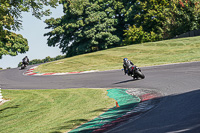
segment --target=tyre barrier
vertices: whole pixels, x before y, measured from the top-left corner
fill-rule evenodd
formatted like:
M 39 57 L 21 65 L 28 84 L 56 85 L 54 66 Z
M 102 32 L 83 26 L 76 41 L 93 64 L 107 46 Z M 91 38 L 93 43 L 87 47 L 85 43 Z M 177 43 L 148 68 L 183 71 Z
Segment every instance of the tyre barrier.
M 3 97 L 1 91 L 1 87 L 0 89 L 0 103 L 3 102 Z

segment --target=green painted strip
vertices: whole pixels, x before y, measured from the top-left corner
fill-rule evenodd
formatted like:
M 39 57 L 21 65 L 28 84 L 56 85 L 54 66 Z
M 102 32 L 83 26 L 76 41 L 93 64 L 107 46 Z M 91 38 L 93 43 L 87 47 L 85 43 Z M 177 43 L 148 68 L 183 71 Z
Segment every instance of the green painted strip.
M 126 114 L 126 113 L 130 111 L 140 102 L 140 98 L 138 97 L 127 94 L 126 91 L 128 89 L 119 89 L 115 88 L 117 89 L 111 89 L 107 90 L 108 92 L 108 94 L 107 94 L 110 98 L 114 98 L 118 103 L 120 107 L 116 108 L 115 107 L 110 109 L 96 118 L 86 123 L 71 131 L 68 133 L 90 133 L 97 129 L 101 128 L 103 125 L 108 124 L 120 117 L 121 117 Z

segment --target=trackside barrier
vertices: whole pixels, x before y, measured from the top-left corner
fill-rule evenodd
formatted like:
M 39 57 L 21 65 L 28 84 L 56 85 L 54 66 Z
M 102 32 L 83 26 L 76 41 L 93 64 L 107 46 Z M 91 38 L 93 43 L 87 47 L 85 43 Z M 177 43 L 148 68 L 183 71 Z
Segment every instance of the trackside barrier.
M 178 35 L 172 39 L 179 38 L 192 37 L 196 36 L 200 36 L 200 29 L 196 30 L 195 30 L 184 33 L 180 35 Z
M 1 87 L 0 89 L 0 104 L 3 100 L 3 97 L 1 91 Z

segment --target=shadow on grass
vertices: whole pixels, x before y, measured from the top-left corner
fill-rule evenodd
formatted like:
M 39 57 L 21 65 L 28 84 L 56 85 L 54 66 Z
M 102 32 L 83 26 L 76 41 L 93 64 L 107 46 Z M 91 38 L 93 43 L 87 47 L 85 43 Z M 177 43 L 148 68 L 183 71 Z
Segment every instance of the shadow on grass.
M 102 109 L 99 109 L 91 111 L 92 112 L 104 112 L 108 110 L 109 109 L 104 108 L 100 108 Z
M 163 99 L 168 99 L 163 101 L 161 106 L 160 104 L 158 111 L 159 110 L 163 110 L 159 114 L 155 115 L 142 116 L 148 118 L 146 119 L 137 123 L 136 121 L 134 124 L 130 123 L 125 126 L 119 128 L 121 129 L 117 130 L 113 130 L 112 133 L 116 131 L 121 132 L 145 132 L 152 133 L 159 132 L 157 133 L 172 132 L 184 132 L 199 133 L 200 131 L 200 112 L 200 106 L 199 102 L 200 96 L 200 89 L 192 91 L 183 93 L 182 94 L 172 95 L 156 98 L 150 101 L 156 105 Z M 127 107 L 132 105 L 127 105 L 123 106 L 119 106 L 121 107 L 116 109 L 120 112 L 116 112 L 114 116 L 108 116 L 113 113 L 112 111 L 104 116 L 101 115 L 95 119 L 79 127 L 79 130 L 73 130 L 69 133 L 89 133 L 95 131 L 95 133 L 101 133 L 113 128 L 114 127 L 118 127 L 116 126 L 126 121 L 141 113 L 133 113 L 125 117 L 120 117 L 120 113 L 121 114 L 125 113 Z M 107 120 L 111 120 L 111 122 L 106 123 L 107 128 L 105 126 L 102 128 L 103 124 L 100 123 L 104 121 L 109 121 Z M 93 123 L 97 123 L 97 125 L 93 127 Z M 101 122 L 99 121 L 100 117 L 101 118 Z M 141 127 L 141 122 L 142 122 L 143 125 Z M 110 123 L 113 126 L 109 126 Z M 103 130 L 96 130 L 98 129 L 102 129 Z M 112 108 L 113 111 L 115 108 Z M 166 115 L 161 115 L 161 114 L 165 114 Z M 145 112 L 148 111 L 147 109 Z M 115 122 L 117 123 L 112 123 Z
M 115 107 L 108 110 L 104 113 L 92 120 L 86 123 L 71 131 L 69 132 L 72 133 L 89 133 L 94 131 L 95 130 L 99 129 L 104 125 L 108 124 L 114 121 L 118 118 L 121 117 L 127 113 L 127 112 L 132 110 L 137 104 L 138 103 L 133 103 L 129 104 L 123 105 L 117 108 L 115 108 Z M 98 112 L 99 112 L 99 110 L 95 110 Z M 102 110 L 101 108 L 100 110 Z
M 17 105 L 10 107 L 6 107 L 2 109 L 0 109 L 0 113 L 3 113 L 3 111 L 7 111 L 6 110 L 19 108 L 19 105 Z M 15 115 L 16 114 L 11 114 L 6 116 L 0 117 L 0 119 L 8 117 Z
M 88 121 L 87 119 L 74 119 L 76 120 L 72 120 L 64 122 L 64 123 L 68 125 L 64 126 L 62 126 L 54 128 L 52 128 L 52 130 L 56 130 L 58 131 L 53 131 L 49 133 L 63 133 L 59 130 L 69 130 L 75 127 L 81 125 L 79 124 L 84 123 Z
M 7 107 L 6 107 L 2 109 L 0 109 L 0 113 L 1 113 L 6 110 L 10 109 L 14 109 L 19 108 L 19 105 L 13 105 L 15 106 Z
M 107 110 L 104 108 L 99 109 L 91 111 L 92 112 L 108 111 L 106 113 L 106 114 L 104 113 L 101 115 L 90 121 L 89 121 L 86 119 L 77 119 L 64 122 L 64 123 L 68 125 L 64 126 L 62 126 L 54 128 L 51 129 L 56 131 L 50 132 L 53 133 L 61 133 L 61 130 L 68 130 L 73 129 L 73 128 L 78 126 L 79 127 L 69 132 L 72 133 L 89 133 L 99 128 L 105 124 L 109 123 L 115 120 L 126 113 L 131 107 L 131 109 L 137 104 L 128 104 L 126 105 L 121 106 L 117 108 L 115 108 L 115 107 L 108 110 Z M 81 125 L 83 123 L 85 123 L 86 124 Z
M 16 114 L 12 114 L 8 115 L 5 116 L 1 117 L 0 118 L 0 119 L 8 117 L 15 115 Z
M 139 122 L 134 122 L 134 124 L 130 123 L 126 126 L 120 127 L 120 131 L 122 132 L 126 132 L 127 130 L 135 132 L 145 132 L 152 133 L 159 132 L 157 133 L 172 132 L 185 132 L 183 131 L 194 133 L 199 133 L 200 131 L 200 106 L 199 102 L 200 96 L 200 88 L 189 92 L 185 92 L 180 94 L 175 94 L 158 98 L 158 100 L 164 98 L 167 100 L 163 100 L 162 104 L 159 105 L 159 108 L 157 108 L 153 111 L 149 112 L 149 114 L 143 115 L 142 119 L 138 119 Z M 125 113 L 127 108 L 132 106 L 130 103 L 129 105 L 125 105 L 121 106 L 118 108 L 113 108 L 109 110 L 112 112 L 108 112 L 108 114 L 104 115 L 100 115 L 100 116 L 88 122 L 87 121 L 89 120 L 85 119 L 77 119 L 66 121 L 60 126 L 51 129 L 52 133 L 61 133 L 61 131 L 66 131 L 68 130 L 76 127 L 83 123 L 86 123 L 80 126 L 81 127 L 79 131 L 77 130 L 79 133 L 86 133 L 91 132 L 102 127 L 104 123 L 100 123 L 104 121 L 105 121 L 106 124 L 110 124 L 109 120 L 114 121 L 119 118 L 121 114 Z M 20 107 L 20 105 L 14 105 L 16 106 L 6 107 L 0 110 L 0 112 L 7 111 Z M 100 110 L 104 110 L 104 108 L 99 108 L 101 109 L 93 110 L 99 112 Z M 121 123 L 114 123 L 114 127 Z M 115 115 L 111 115 L 114 113 L 111 111 L 116 111 Z M 93 123 L 97 123 L 97 125 L 93 127 Z M 128 121 L 130 116 L 130 115 L 126 117 Z M 126 122 L 126 119 L 121 120 L 125 120 L 121 122 Z M 71 132 L 76 132 L 72 130 Z

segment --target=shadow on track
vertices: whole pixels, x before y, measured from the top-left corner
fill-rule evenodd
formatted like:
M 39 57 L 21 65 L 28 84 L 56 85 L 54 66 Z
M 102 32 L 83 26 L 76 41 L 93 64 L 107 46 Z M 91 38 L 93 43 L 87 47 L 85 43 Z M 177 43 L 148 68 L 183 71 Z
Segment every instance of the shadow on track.
M 141 79 L 129 79 L 131 80 L 127 80 L 114 83 L 115 84 L 120 84 L 130 82 L 136 81 Z
M 176 95 L 171 95 L 163 97 L 165 100 L 159 106 L 159 108 L 154 108 L 156 109 L 148 113 L 136 121 L 133 121 L 126 124 L 107 133 L 119 133 L 123 132 L 128 133 L 178 133 L 182 132 L 193 133 L 200 133 L 200 106 L 199 102 L 200 96 L 200 89 Z
M 177 132 L 186 132 L 199 133 L 200 131 L 200 106 L 199 102 L 200 96 L 200 90 L 196 90 L 194 91 L 188 92 L 176 95 L 171 95 L 163 97 L 157 98 L 157 100 L 162 100 L 163 98 L 167 100 L 164 100 L 159 106 L 159 108 L 157 108 L 148 114 L 145 115 L 136 121 L 129 122 L 127 123 L 126 122 L 127 120 L 134 117 L 134 115 L 129 117 L 126 119 L 122 119 L 122 121 L 114 124 L 114 128 L 115 127 L 119 125 L 124 122 L 126 123 L 126 124 L 120 127 L 118 130 L 118 128 L 107 132 L 110 133 L 119 133 L 124 132 L 128 133 L 137 132 L 146 133 L 146 132 L 150 133 L 154 133 L 157 132 L 161 133 L 170 132 L 168 133 Z M 57 127 L 51 130 L 55 130 L 55 131 L 51 133 L 60 133 L 59 130 L 66 130 L 71 128 L 72 127 L 63 126 L 61 127 Z M 85 133 L 90 132 L 90 129 L 82 128 L 84 129 L 78 132 L 82 133 Z M 72 122 L 77 121 L 81 122 L 85 122 L 88 120 L 82 119 L 78 119 L 76 120 L 71 120 L 73 121 Z M 88 123 L 86 123 L 85 126 L 93 126 Z M 104 118 L 107 119 L 113 119 L 112 117 L 110 118 Z M 97 132 L 97 133 L 104 132 L 106 131 L 99 131 L 101 132 Z M 70 122 L 71 122 L 72 121 L 67 121 L 67 123 Z M 113 127 L 113 126 L 109 127 L 112 129 Z M 151 114 L 154 112 L 154 115 Z M 124 108 L 123 106 L 120 108 Z M 95 110 L 98 111 L 100 110 Z

